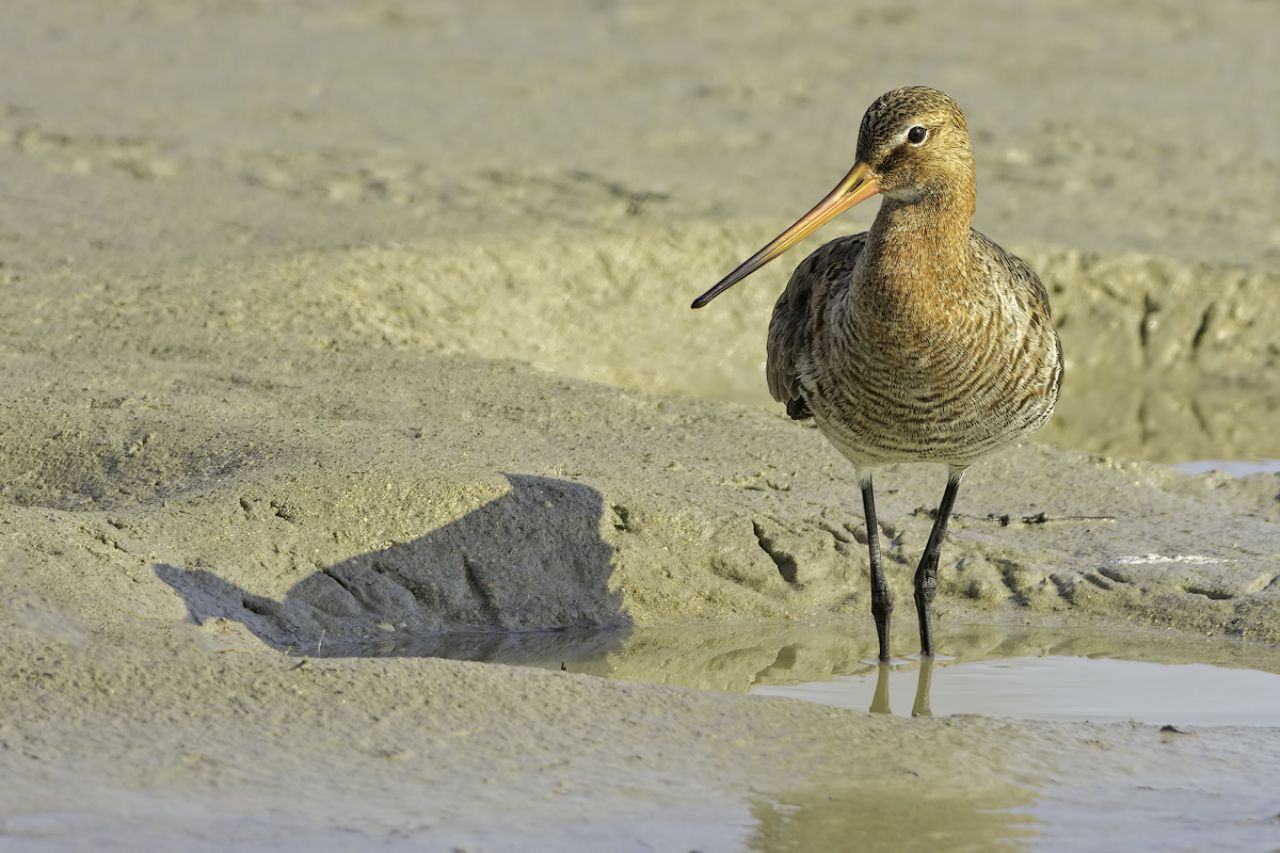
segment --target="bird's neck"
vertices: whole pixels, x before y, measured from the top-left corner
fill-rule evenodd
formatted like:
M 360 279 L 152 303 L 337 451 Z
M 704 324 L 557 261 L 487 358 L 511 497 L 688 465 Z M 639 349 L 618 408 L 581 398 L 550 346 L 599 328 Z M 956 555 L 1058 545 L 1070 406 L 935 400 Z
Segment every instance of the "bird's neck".
M 963 284 L 972 262 L 970 228 L 974 206 L 972 193 L 951 193 L 932 197 L 928 196 L 908 201 L 886 197 L 870 231 L 865 251 L 867 279 L 896 292 L 883 295 L 902 300 L 945 300 L 949 292 Z

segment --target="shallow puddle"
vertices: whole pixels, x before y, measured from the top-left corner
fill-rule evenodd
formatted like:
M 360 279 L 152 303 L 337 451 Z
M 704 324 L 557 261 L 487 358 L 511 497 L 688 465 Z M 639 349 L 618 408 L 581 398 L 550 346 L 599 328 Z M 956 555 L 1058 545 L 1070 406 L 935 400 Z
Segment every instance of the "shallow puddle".
M 868 666 L 868 673 L 794 685 L 761 685 L 750 691 L 756 695 L 790 697 L 843 708 L 937 716 L 972 714 L 1001 718 L 1102 722 L 1134 721 L 1159 725 L 1213 726 L 1218 725 L 1280 726 L 1280 675 L 1245 669 L 1231 669 L 1201 664 L 1163 664 L 1126 660 L 1050 655 L 961 662 L 921 661 L 914 664 L 915 673 L 904 671 L 908 667 Z
M 425 656 L 551 668 L 612 678 L 798 699 L 870 712 L 941 716 L 965 713 L 1012 719 L 1107 722 L 1126 721 L 1175 726 L 1280 726 L 1280 651 L 1225 641 L 1199 642 L 1156 631 L 1115 632 L 1024 629 L 980 625 L 960 627 L 941 634 L 938 645 L 948 654 L 935 661 L 911 659 L 878 666 L 864 630 L 848 624 L 755 623 L 728 625 L 702 623 L 622 630 L 575 630 L 517 633 L 473 633 L 415 637 L 390 637 L 376 645 L 324 647 L 324 656 Z M 910 647 L 904 635 L 897 647 Z
M 371 646 L 323 648 L 324 655 L 431 656 L 548 668 L 611 678 L 797 699 L 872 713 L 895 714 L 910 728 L 912 716 L 980 715 L 1001 720 L 1044 720 L 1055 726 L 1132 721 L 1162 727 L 1158 730 L 1068 728 L 1035 749 L 1046 763 L 1042 770 L 958 777 L 955 784 L 924 783 L 912 767 L 929 768 L 916 752 L 905 751 L 896 775 L 868 777 L 859 758 L 867 744 L 850 746 L 848 773 L 800 789 L 752 798 L 714 817 L 720 830 L 700 839 L 698 849 L 774 851 L 855 849 L 916 850 L 1272 849 L 1280 836 L 1274 817 L 1280 807 L 1271 780 L 1280 757 L 1280 649 L 1154 630 L 1049 629 L 987 625 L 950 626 L 937 635 L 943 658 L 876 664 L 874 631 L 860 620 L 843 623 L 697 623 L 622 630 L 459 634 L 429 637 L 393 637 Z M 1019 755 L 1017 723 L 1009 723 L 1008 755 Z M 916 637 L 906 630 L 893 637 L 896 649 L 910 649 Z
M 1188 474 L 1200 474 L 1215 471 L 1220 471 L 1236 477 L 1240 477 L 1258 474 L 1271 474 L 1280 473 L 1280 459 L 1202 459 L 1179 463 L 1175 466 L 1180 472 Z

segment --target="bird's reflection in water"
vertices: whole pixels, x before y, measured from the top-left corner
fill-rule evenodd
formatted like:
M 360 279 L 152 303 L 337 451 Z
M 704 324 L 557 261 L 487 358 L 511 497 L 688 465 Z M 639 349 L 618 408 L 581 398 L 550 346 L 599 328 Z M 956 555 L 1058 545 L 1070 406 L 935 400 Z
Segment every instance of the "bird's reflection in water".
M 932 717 L 932 711 L 930 705 L 930 693 L 933 669 L 935 661 L 933 657 L 922 658 L 918 678 L 916 696 L 913 704 L 912 717 Z
M 930 703 L 930 694 L 933 669 L 936 660 L 932 657 L 921 657 L 916 692 L 911 713 L 913 717 L 933 717 Z M 875 689 L 869 712 L 875 714 L 892 714 L 889 695 L 890 670 L 894 667 L 890 662 L 879 662 L 877 666 L 877 677 Z

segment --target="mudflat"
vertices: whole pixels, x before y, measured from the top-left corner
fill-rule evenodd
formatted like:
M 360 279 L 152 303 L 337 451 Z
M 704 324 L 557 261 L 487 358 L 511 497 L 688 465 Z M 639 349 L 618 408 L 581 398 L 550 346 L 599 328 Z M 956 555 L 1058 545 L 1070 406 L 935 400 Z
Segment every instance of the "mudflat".
M 1276 101 L 1275 8 L 1242 0 L 1213 6 L 819 5 L 742 11 L 738 4 L 77 3 L 17 2 L 0 39 L 0 682 L 0 848 L 118 847 L 511 848 L 816 849 L 852 837 L 893 847 L 1021 847 L 1124 836 L 1135 843 L 1274 845 L 1276 804 L 1266 781 L 1280 756 L 1280 725 L 1173 733 L 1143 724 L 886 717 L 734 692 L 798 648 L 797 676 L 859 655 L 873 641 L 859 499 L 851 468 L 813 430 L 790 422 L 767 397 L 761 372 L 769 310 L 790 265 L 764 271 L 701 313 L 687 302 L 814 202 L 849 167 L 860 111 L 890 87 L 923 82 L 950 92 L 966 109 L 978 159 L 978 227 L 1021 254 L 1047 282 L 1068 360 L 1062 403 L 1043 435 L 972 468 L 948 538 L 937 606 L 942 625 L 1121 632 L 1136 660 L 1213 663 L 1280 673 L 1280 475 L 1180 474 L 1172 462 L 1280 457 L 1280 209 Z M 584 673 L 377 654 L 451 629 L 628 629 L 635 625 L 692 638 L 643 655 L 644 632 Z M 878 498 L 890 578 L 903 601 L 944 474 L 927 466 L 899 466 L 880 477 Z M 810 623 L 844 627 L 849 646 L 810 639 Z M 864 228 L 874 211 L 858 209 L 821 236 Z M 692 624 L 742 625 L 710 644 Z M 1152 809 L 1138 826 L 1121 820 L 1132 806 Z

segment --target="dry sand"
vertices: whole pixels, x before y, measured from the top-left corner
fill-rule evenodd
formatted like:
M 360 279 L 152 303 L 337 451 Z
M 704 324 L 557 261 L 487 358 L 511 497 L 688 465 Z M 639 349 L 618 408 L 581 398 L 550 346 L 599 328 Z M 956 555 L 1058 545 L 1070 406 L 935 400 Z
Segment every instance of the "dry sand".
M 1280 12 L 1269 3 L 979 4 L 941 9 L 908 5 L 669 3 L 120 2 L 12 3 L 0 40 L 0 671 L 0 849 L 66 845 L 295 848 L 556 846 L 808 849 L 854 837 L 896 848 L 1180 840 L 1274 847 L 1276 802 L 1259 793 L 1280 757 L 1280 729 L 1217 729 L 1179 738 L 1145 726 L 876 719 L 814 706 L 689 689 L 733 685 L 698 677 L 697 653 L 635 676 L 688 687 L 621 684 L 575 674 L 408 658 L 300 660 L 280 653 L 450 629 L 652 624 L 709 619 L 847 619 L 854 655 L 870 634 L 862 524 L 851 469 L 815 432 L 787 421 L 762 392 L 763 332 L 785 263 L 696 315 L 687 300 L 810 205 L 847 167 L 860 110 L 890 86 L 928 81 L 966 106 L 979 157 L 979 227 L 1021 252 L 1049 283 L 1069 362 L 1063 402 L 1047 434 L 973 469 L 945 552 L 942 620 L 1170 630 L 1170 659 L 1222 660 L 1280 672 L 1280 476 L 1182 475 L 1164 463 L 1200 458 L 1280 457 L 1280 113 L 1280 68 L 1272 43 Z M 907 465 L 882 476 L 881 521 L 896 590 L 904 597 L 942 474 Z M 1120 820 L 1128 807 L 1156 810 L 1136 829 Z M 1186 651 L 1192 633 L 1224 639 Z

